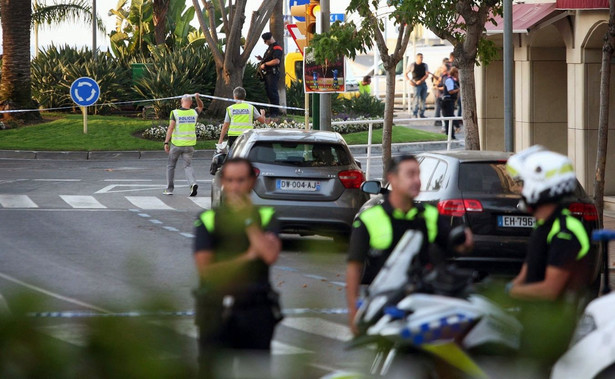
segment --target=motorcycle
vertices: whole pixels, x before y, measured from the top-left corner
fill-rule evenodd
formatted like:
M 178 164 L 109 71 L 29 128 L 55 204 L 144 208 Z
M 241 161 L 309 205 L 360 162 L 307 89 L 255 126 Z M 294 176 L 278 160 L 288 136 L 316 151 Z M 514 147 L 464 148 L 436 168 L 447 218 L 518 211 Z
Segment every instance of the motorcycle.
M 589 303 L 578 323 L 569 348 L 555 364 L 551 373 L 551 379 L 584 378 L 615 378 L 615 320 L 612 316 L 615 308 L 615 292 L 598 298 Z M 598 230 L 593 232 L 592 239 L 596 241 L 605 241 L 605 246 L 608 241 L 615 240 L 615 230 Z M 608 281 L 608 255 L 605 250 L 605 269 L 604 286 L 606 294 L 611 290 Z
M 368 295 L 359 305 L 355 320 L 360 335 L 350 342 L 349 348 L 375 344 L 378 348 L 370 370 L 371 375 L 388 376 L 396 356 L 401 352 L 412 352 L 411 356 L 421 357 L 420 364 L 427 362 L 429 372 L 438 373 L 442 376 L 486 378 L 487 376 L 470 353 L 478 350 L 493 351 L 496 346 L 500 352 L 516 351 L 520 346 L 521 325 L 517 319 L 483 296 L 471 293 L 470 288 L 475 278 L 472 271 L 458 269 L 453 265 L 441 263 L 427 273 L 419 264 L 418 255 L 424 237 L 421 232 L 410 230 L 405 233 L 368 289 Z M 450 248 L 466 241 L 462 226 L 451 231 Z M 402 376 L 407 378 L 409 368 L 405 367 Z

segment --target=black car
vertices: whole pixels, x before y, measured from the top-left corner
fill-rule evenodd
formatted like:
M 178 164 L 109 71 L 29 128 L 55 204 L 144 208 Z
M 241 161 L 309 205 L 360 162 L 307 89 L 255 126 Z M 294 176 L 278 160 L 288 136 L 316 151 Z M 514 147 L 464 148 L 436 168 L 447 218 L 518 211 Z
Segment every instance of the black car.
M 421 172 L 421 192 L 415 201 L 428 203 L 437 206 L 440 215 L 448 218 L 453 226 L 465 224 L 471 228 L 475 243 L 474 251 L 466 256 L 459 256 L 455 258 L 459 266 L 475 269 L 484 273 L 491 273 L 511 275 L 518 273 L 526 253 L 526 248 L 534 223 L 533 217 L 519 209 L 522 184 L 509 176 L 506 170 L 506 161 L 511 154 L 503 152 L 475 151 L 444 151 L 417 154 Z M 597 209 L 579 183 L 575 192 L 565 203 L 574 216 L 582 221 L 589 233 L 598 227 L 598 218 Z M 595 278 L 600 270 L 599 249 L 597 244 L 593 244 L 590 253 L 596 263 Z M 382 202 L 382 195 L 378 195 L 366 202 L 361 210 Z M 385 187 L 379 191 L 385 193 L 389 190 Z M 380 188 L 372 184 L 367 187 Z

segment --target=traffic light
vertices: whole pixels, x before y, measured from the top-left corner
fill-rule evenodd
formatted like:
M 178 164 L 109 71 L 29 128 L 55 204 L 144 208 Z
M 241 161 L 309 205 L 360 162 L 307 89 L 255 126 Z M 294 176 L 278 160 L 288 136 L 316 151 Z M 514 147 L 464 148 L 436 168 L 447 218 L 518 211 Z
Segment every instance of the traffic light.
M 305 46 L 309 46 L 310 41 L 316 32 L 316 27 L 317 19 L 320 15 L 320 0 L 310 0 L 309 4 L 297 5 L 291 7 L 291 15 L 298 19 L 304 19 L 304 21 L 297 21 L 296 23 L 297 27 L 303 36 L 303 39 L 297 37 L 296 42 L 302 54 L 304 50 Z

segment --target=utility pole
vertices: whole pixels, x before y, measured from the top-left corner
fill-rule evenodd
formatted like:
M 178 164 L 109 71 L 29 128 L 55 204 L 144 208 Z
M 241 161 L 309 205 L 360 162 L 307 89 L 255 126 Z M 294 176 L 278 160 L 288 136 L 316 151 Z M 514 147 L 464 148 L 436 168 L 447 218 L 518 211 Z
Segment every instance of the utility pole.
M 324 94 L 320 94 L 320 110 L 319 114 L 320 122 L 320 130 L 327 131 L 331 131 L 331 94 L 327 93 L 322 93 Z M 322 29 L 318 32 L 324 33 L 330 30 L 330 0 L 321 0 L 320 3 L 321 13 L 320 11 L 321 23 L 320 23 Z
M 97 27 L 96 22 L 97 18 L 96 11 L 96 0 L 92 0 L 92 48 L 93 58 L 96 59 L 97 57 Z
M 503 5 L 504 31 L 503 41 L 504 59 L 503 65 L 504 67 L 504 122 L 505 150 L 511 153 L 514 149 L 513 112 L 513 98 L 514 94 L 513 89 L 513 53 L 512 30 L 512 0 L 504 0 Z

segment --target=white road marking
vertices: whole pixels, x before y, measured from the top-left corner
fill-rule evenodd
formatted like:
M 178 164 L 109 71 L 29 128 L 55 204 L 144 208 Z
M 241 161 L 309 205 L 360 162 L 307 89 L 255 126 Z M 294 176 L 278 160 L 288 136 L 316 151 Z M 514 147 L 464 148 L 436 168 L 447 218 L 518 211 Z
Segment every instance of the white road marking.
M 0 205 L 5 208 L 38 208 L 38 205 L 31 200 L 27 195 L 21 195 L 5 194 L 0 196 Z
M 52 292 L 31 284 L 25 282 L 15 278 L 6 274 L 0 273 L 0 278 L 7 280 L 20 285 L 34 291 L 39 292 L 51 297 L 74 304 L 80 306 L 93 310 L 104 313 L 111 313 L 111 311 L 99 307 L 91 304 L 86 303 L 76 299 L 68 297 Z
M 10 311 L 8 305 L 5 300 L 3 296 L 0 293 L 0 315 L 9 313 Z
M 313 351 L 308 350 L 295 346 L 287 344 L 274 340 L 271 343 L 271 355 L 285 355 L 302 354 L 306 354 L 313 353 Z
M 107 182 L 151 182 L 154 180 L 150 179 L 105 179 L 102 181 Z
M 181 233 L 179 234 L 187 238 L 194 238 L 195 236 L 193 234 L 189 233 Z
M 94 194 L 111 193 L 128 192 L 143 191 L 154 190 L 158 190 L 166 187 L 166 185 L 146 184 L 111 184 L 95 192 Z M 129 189 L 118 189 L 123 187 Z
M 177 232 L 180 230 L 174 227 L 168 226 L 163 226 L 163 228 L 169 231 L 173 232 Z
M 138 207 L 142 209 L 155 210 L 172 210 L 175 209 L 167 205 L 155 196 L 126 196 L 125 198 L 133 204 Z
M 61 198 L 73 208 L 78 208 L 93 209 L 108 208 L 99 202 L 92 196 L 84 196 L 64 195 L 60 195 Z
M 348 341 L 352 338 L 352 334 L 349 328 L 345 325 L 318 318 L 310 317 L 286 317 L 281 323 L 283 326 L 324 337 L 341 341 Z
M 189 197 L 189 199 L 199 206 L 204 209 L 210 209 L 211 207 L 211 198 L 209 197 Z
M 87 345 L 88 327 L 85 325 L 74 323 L 62 323 L 64 324 L 51 325 L 38 327 L 37 329 L 41 332 L 56 339 L 63 341 L 76 346 L 83 347 Z
M 155 219 L 152 219 L 148 221 L 154 224 L 162 224 L 163 222 L 159 220 Z
M 83 180 L 81 179 L 33 179 L 33 181 L 56 182 L 79 182 Z

